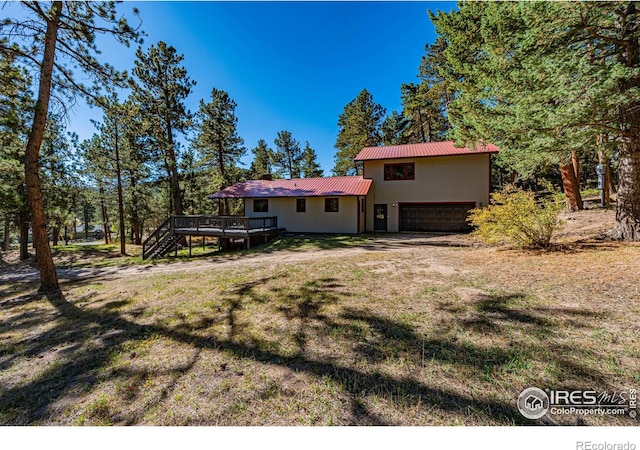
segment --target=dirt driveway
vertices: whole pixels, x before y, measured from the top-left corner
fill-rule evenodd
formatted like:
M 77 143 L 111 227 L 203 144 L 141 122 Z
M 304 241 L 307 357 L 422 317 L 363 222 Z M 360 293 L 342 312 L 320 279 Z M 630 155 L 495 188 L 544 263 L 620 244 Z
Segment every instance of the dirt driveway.
M 426 248 L 470 247 L 474 245 L 467 234 L 414 233 L 377 236 L 367 240 L 361 245 L 338 246 L 331 248 L 315 248 L 311 251 L 307 248 L 296 249 L 268 250 L 264 252 L 257 251 L 249 253 L 228 253 L 211 256 L 205 256 L 200 259 L 167 263 L 150 263 L 143 265 L 135 265 L 119 267 L 93 268 L 89 267 L 69 268 L 58 266 L 57 271 L 60 281 L 74 281 L 94 278 L 109 279 L 118 279 L 141 275 L 167 273 L 190 272 L 208 270 L 218 267 L 223 268 L 237 267 L 242 268 L 257 266 L 274 266 L 284 264 L 294 264 L 307 261 L 328 258 L 339 258 L 363 253 L 380 252 L 406 252 Z M 0 283 L 21 283 L 39 280 L 37 268 L 32 264 L 18 263 L 0 265 Z M 434 259 L 431 263 L 437 265 Z

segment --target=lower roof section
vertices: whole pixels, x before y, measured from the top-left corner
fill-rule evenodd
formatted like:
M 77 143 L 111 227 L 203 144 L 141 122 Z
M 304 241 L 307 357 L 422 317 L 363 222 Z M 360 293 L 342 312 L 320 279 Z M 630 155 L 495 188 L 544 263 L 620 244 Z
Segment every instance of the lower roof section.
M 213 199 L 230 198 L 265 198 L 288 197 L 320 197 L 343 196 L 366 196 L 372 184 L 372 179 L 365 179 L 361 176 L 343 176 L 341 177 L 303 178 L 296 179 L 254 180 L 237 183 L 209 196 Z

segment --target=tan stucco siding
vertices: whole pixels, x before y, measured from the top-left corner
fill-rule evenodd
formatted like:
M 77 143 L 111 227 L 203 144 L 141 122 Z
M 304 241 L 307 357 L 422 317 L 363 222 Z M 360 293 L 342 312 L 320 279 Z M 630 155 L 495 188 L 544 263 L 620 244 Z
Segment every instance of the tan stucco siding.
M 364 177 L 373 179 L 373 187 L 369 193 L 373 192 L 373 200 L 367 203 L 367 231 L 373 231 L 373 220 L 374 204 L 387 204 L 388 218 L 388 231 L 397 232 L 399 228 L 399 203 L 428 203 L 473 202 L 477 205 L 488 204 L 490 187 L 489 172 L 490 154 L 485 154 L 455 156 L 365 161 L 364 166 Z M 413 162 L 415 166 L 415 173 L 414 180 L 402 180 L 384 181 L 384 165 L 403 162 Z
M 254 205 L 253 198 L 246 198 L 245 203 L 245 216 L 250 217 L 263 217 L 278 216 L 278 228 L 284 228 L 290 232 L 331 233 L 342 233 L 353 234 L 358 233 L 358 197 L 330 197 L 339 199 L 339 212 L 325 212 L 325 197 L 306 197 L 306 212 L 296 212 L 296 198 L 269 198 L 268 213 L 257 213 L 253 211 Z

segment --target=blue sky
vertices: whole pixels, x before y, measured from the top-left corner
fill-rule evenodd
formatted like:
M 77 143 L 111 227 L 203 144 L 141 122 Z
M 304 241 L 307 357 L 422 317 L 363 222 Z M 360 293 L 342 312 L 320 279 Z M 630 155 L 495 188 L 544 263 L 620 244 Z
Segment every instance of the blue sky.
M 130 12 L 135 5 L 140 11 L 142 28 L 147 34 L 143 48 L 163 40 L 183 54 L 188 76 L 198 82 L 186 105 L 193 112 L 197 111 L 200 99 L 209 100 L 212 87 L 227 91 L 236 102 L 239 132 L 249 150 L 255 146 L 260 138 L 272 145 L 278 131 L 287 130 L 303 145 L 306 140 L 318 152 L 320 165 L 328 176 L 333 166 L 338 117 L 345 105 L 365 87 L 387 111 L 400 110 L 400 84 L 417 81 L 418 68 L 425 44 L 434 42 L 435 33 L 426 11 L 455 9 L 455 3 L 414 2 L 124 2 L 118 10 Z M 98 41 L 102 50 L 101 60 L 109 62 L 119 69 L 132 69 L 135 58 L 135 47 L 127 49 L 110 38 L 103 38 Z M 95 129 L 88 119 L 101 117 L 100 111 L 78 104 L 70 121 L 69 129 L 78 133 L 82 139 L 90 137 Z M 249 151 L 243 161 L 248 164 L 251 159 Z

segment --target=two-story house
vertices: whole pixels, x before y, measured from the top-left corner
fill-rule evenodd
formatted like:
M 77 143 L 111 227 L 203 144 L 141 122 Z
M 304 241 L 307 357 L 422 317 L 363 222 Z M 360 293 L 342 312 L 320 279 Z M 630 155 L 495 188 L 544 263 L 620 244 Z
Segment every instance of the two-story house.
M 457 148 L 450 142 L 412 144 L 364 148 L 354 159 L 362 165 L 363 176 L 311 178 L 284 180 L 255 180 L 238 183 L 211 195 L 211 199 L 230 198 L 244 198 L 244 215 L 248 217 L 278 216 L 278 226 L 292 232 L 335 233 L 358 233 L 366 231 L 463 231 L 468 229 L 467 216 L 470 209 L 488 204 L 491 186 L 490 157 L 499 150 L 491 143 L 476 149 Z
M 499 150 L 491 144 L 473 150 L 455 147 L 452 141 L 403 145 L 371 147 L 364 148 L 354 159 L 363 164 L 363 178 L 373 180 L 371 200 L 367 204 L 366 231 L 462 231 L 470 229 L 466 221 L 470 209 L 488 204 L 491 187 L 490 157 Z

